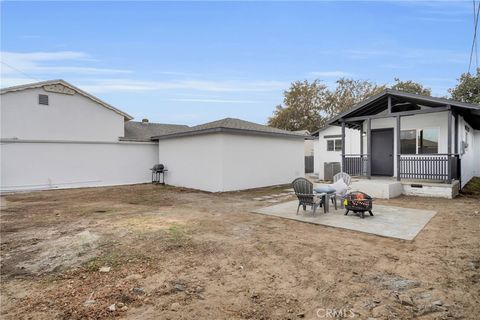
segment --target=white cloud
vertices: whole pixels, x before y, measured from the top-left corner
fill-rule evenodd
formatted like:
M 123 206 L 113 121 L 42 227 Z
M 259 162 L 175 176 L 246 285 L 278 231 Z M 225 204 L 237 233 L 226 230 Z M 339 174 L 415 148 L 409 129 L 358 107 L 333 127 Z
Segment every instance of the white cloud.
M 273 81 L 219 81 L 197 80 L 152 81 L 145 81 L 122 79 L 102 79 L 104 80 L 93 81 L 89 83 L 77 84 L 88 92 L 100 92 L 133 91 L 133 92 L 144 91 L 177 90 L 188 90 L 214 92 L 261 92 L 281 90 L 289 86 L 289 82 Z
M 69 51 L 45 52 L 32 52 L 28 53 L 8 52 L 4 51 L 0 53 L 0 59 L 3 63 L 2 74 L 18 74 L 20 71 L 27 74 L 114 74 L 121 74 L 132 73 L 128 70 L 90 67 L 91 66 L 84 66 L 58 65 L 59 62 L 67 61 L 85 64 L 86 63 L 96 61 L 87 54 L 83 52 Z M 56 65 L 51 65 L 51 63 L 56 63 Z
M 3 88 L 13 86 L 21 85 L 40 81 L 44 80 L 46 79 L 41 79 L 22 77 L 2 77 L 4 76 L 0 77 L 0 87 Z
M 309 72 L 309 74 L 310 76 L 327 78 L 335 78 L 348 77 L 352 77 L 355 75 L 354 74 L 344 71 L 315 71 L 313 72 Z
M 233 104 L 249 104 L 256 103 L 259 101 L 247 100 L 226 99 L 214 99 L 194 98 L 172 98 L 174 99 L 170 99 L 170 101 L 183 102 L 191 102 L 210 103 L 214 103 Z
M 422 48 L 402 48 L 393 46 L 389 48 L 358 49 L 349 49 L 344 52 L 346 56 L 352 59 L 369 59 L 383 57 L 396 61 L 397 64 L 401 63 L 409 62 L 431 64 L 440 64 L 449 63 L 464 64 L 467 58 L 467 53 L 450 50 L 442 50 Z
M 189 91 L 196 93 L 201 92 L 216 92 L 220 93 L 231 92 L 264 92 L 281 90 L 288 87 L 290 83 L 281 81 L 239 80 L 227 80 L 223 81 L 217 80 L 195 79 L 190 73 L 171 71 L 160 71 L 156 74 L 180 77 L 176 79 L 142 80 L 114 78 L 110 75 L 117 75 L 128 74 L 133 72 L 129 70 L 106 68 L 98 68 L 90 65 L 94 60 L 90 55 L 84 52 L 72 51 L 40 52 L 33 52 L 25 53 L 2 51 L 0 55 L 0 73 L 2 80 L 2 86 L 7 86 L 37 81 L 48 79 L 65 78 L 88 92 L 96 93 L 115 92 L 135 92 L 168 90 L 173 91 L 177 90 L 182 92 Z M 96 77 L 74 77 L 82 75 L 90 75 Z M 197 98 L 198 94 L 193 96 Z

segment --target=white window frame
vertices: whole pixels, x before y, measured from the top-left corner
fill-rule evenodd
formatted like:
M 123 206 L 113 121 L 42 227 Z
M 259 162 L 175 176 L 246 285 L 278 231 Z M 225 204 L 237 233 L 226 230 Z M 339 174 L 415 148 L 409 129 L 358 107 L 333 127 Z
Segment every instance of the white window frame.
M 327 141 L 326 148 L 327 152 L 339 152 L 343 151 L 341 149 L 342 143 L 342 139 L 337 139 L 334 138 L 330 139 L 325 140 Z M 329 141 L 332 141 L 333 143 L 333 150 L 329 150 L 328 145 Z M 340 150 L 336 150 L 337 143 L 341 144 L 340 145 Z

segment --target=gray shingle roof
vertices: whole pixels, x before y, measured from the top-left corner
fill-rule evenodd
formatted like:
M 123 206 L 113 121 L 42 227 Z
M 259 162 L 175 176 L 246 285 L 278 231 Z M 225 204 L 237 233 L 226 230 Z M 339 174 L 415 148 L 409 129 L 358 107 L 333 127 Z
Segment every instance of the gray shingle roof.
M 156 136 L 174 133 L 190 128 L 186 125 L 168 124 L 155 123 L 145 122 L 129 121 L 124 123 L 125 132 L 125 136 L 119 139 L 125 141 L 151 141 L 151 137 Z
M 227 118 L 191 127 L 189 127 L 184 130 L 177 132 L 154 136 L 153 139 L 156 140 L 172 138 L 177 137 L 197 135 L 219 132 L 224 132 L 250 134 L 260 135 L 279 136 L 289 137 L 304 138 L 304 134 L 279 129 L 235 118 Z

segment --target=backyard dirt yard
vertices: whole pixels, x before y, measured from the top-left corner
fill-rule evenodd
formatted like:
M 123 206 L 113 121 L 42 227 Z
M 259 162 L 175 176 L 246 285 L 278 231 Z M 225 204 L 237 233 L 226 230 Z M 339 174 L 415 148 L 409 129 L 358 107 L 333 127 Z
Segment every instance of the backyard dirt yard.
M 240 192 L 213 194 L 178 188 L 147 185 L 47 191 L 2 196 L 1 225 L 1 319 L 93 319 L 106 318 L 151 319 L 313 319 L 339 317 L 362 319 L 374 318 L 383 319 L 479 319 L 480 310 L 480 208 L 478 195 L 461 196 L 454 200 L 407 197 L 375 202 L 381 204 L 439 211 L 413 241 L 405 241 L 249 213 L 252 209 L 271 204 L 252 198 L 283 192 L 284 188 L 269 188 Z

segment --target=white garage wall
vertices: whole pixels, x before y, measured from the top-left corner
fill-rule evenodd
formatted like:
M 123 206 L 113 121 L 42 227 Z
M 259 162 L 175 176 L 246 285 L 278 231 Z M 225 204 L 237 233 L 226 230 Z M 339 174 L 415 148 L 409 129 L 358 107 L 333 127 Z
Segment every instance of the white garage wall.
M 41 189 L 86 187 L 143 183 L 151 181 L 151 173 L 150 169 L 158 160 L 158 144 L 152 143 L 119 142 L 115 143 L 91 143 L 87 142 L 81 143 L 14 143 L 2 142 L 0 147 L 1 155 L 1 167 L 0 178 L 2 191 L 30 190 Z
M 124 117 L 84 96 L 77 93 L 73 95 L 49 92 L 40 87 L 21 91 L 4 93 L 0 96 L 1 138 L 6 139 L 16 138 L 21 139 L 79 141 L 118 141 L 118 138 L 124 136 Z M 49 105 L 38 105 L 38 94 L 47 94 L 49 98 Z
M 222 153 L 222 144 L 223 140 L 221 134 L 210 134 L 208 135 L 202 135 L 185 137 L 162 140 L 159 140 L 159 151 L 158 162 L 164 164 L 168 171 L 165 180 L 167 184 L 175 186 L 180 186 L 213 192 L 222 191 L 222 168 L 223 164 Z
M 291 139 L 246 135 L 238 135 L 222 133 L 211 134 L 168 139 L 159 141 L 159 163 L 163 163 L 169 171 L 166 176 L 166 184 L 186 187 L 213 192 L 229 191 L 253 188 L 289 183 L 294 179 L 304 175 L 304 144 L 302 139 Z
M 244 135 L 222 134 L 223 138 L 223 191 L 230 191 L 262 187 L 290 183 L 296 178 L 304 176 L 304 140 L 296 138 L 271 137 L 263 136 Z

